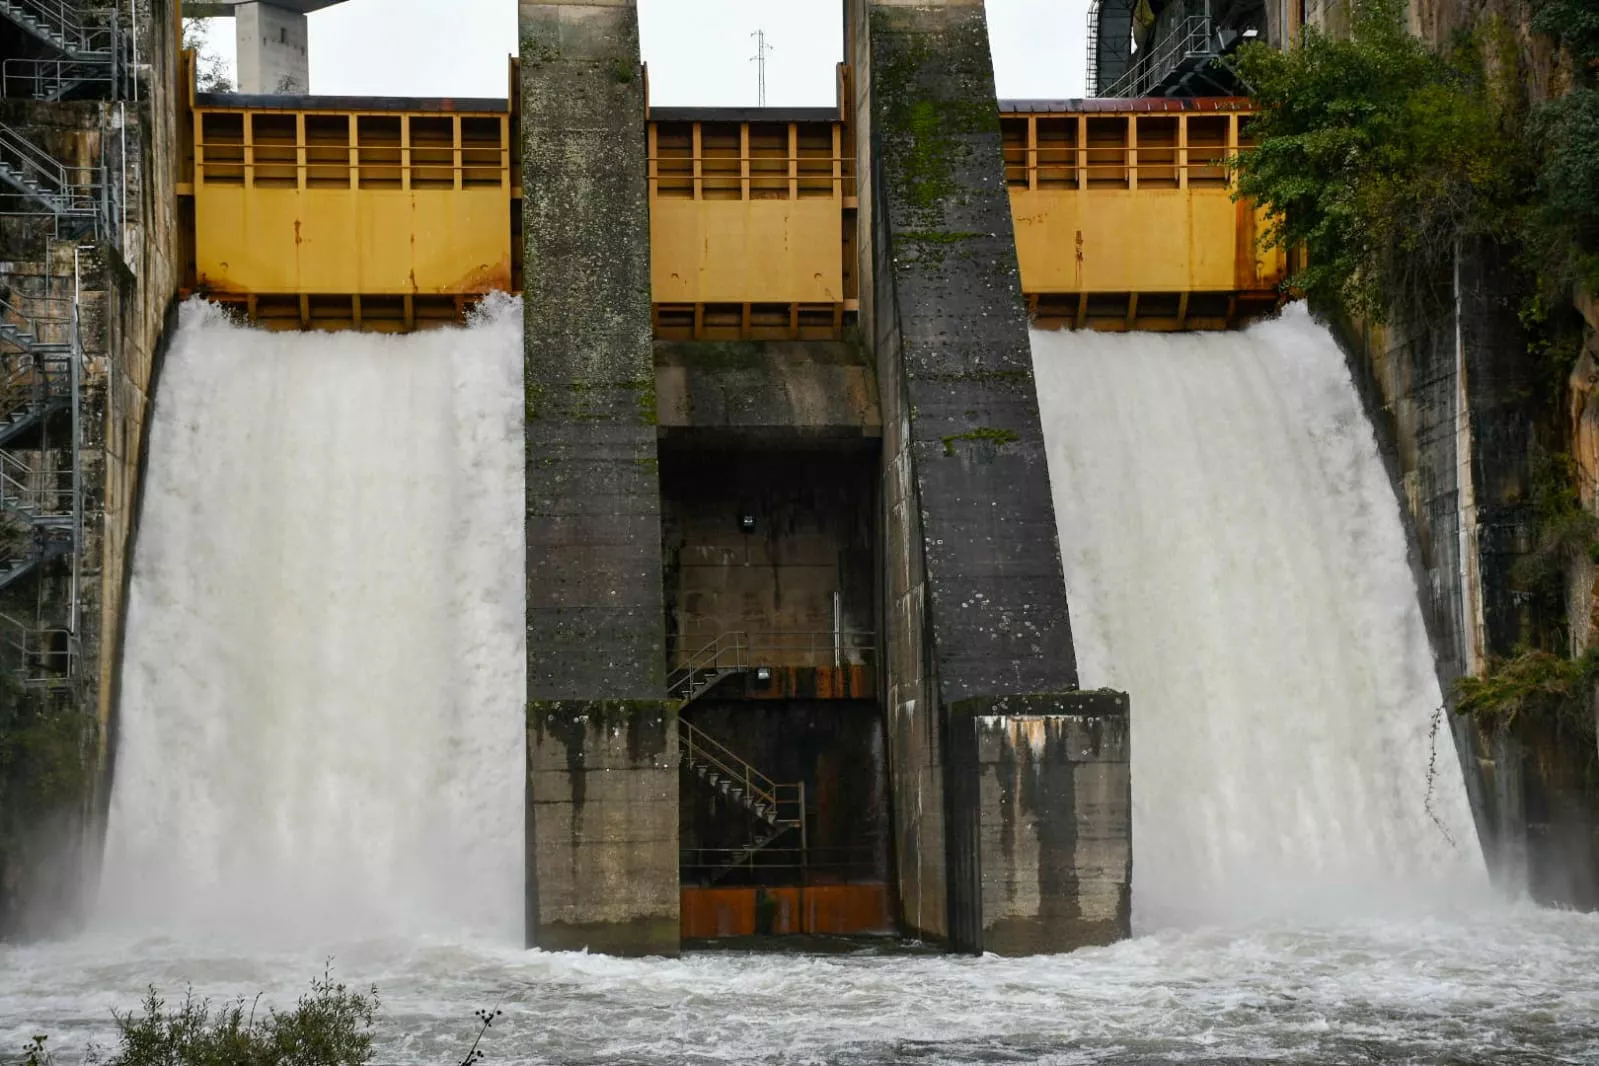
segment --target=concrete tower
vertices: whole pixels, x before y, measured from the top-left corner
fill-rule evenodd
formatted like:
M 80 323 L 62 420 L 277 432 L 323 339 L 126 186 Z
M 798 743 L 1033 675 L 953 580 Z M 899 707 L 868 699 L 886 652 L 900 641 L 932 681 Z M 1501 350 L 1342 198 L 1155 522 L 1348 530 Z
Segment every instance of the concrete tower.
M 215 3 L 185 3 L 184 14 L 189 17 L 233 17 L 236 21 L 239 92 L 247 94 L 308 94 L 310 90 L 309 69 L 308 14 L 344 2 L 339 0 L 223 0 Z

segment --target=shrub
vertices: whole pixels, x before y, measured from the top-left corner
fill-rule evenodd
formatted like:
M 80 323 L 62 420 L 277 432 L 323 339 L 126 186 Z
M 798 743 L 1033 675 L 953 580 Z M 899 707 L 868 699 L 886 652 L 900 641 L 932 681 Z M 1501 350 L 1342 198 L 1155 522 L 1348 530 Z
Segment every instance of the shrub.
M 1469 715 L 1488 725 L 1511 727 L 1524 717 L 1538 718 L 1590 738 L 1595 731 L 1590 706 L 1590 694 L 1599 675 L 1599 650 L 1591 649 L 1578 659 L 1569 659 L 1542 651 L 1528 650 L 1508 659 L 1491 660 L 1482 676 L 1461 678 L 1457 687 L 1456 713 Z
M 152 986 L 145 999 L 141 1013 L 116 1014 L 120 1044 L 111 1056 L 90 1058 L 98 1066 L 363 1066 L 372 1060 L 372 1025 L 380 1005 L 376 989 L 357 992 L 323 974 L 291 1010 L 258 1012 L 256 1004 L 238 1000 L 213 1011 L 209 1001 L 196 999 L 191 991 L 176 1007 L 169 1007 Z

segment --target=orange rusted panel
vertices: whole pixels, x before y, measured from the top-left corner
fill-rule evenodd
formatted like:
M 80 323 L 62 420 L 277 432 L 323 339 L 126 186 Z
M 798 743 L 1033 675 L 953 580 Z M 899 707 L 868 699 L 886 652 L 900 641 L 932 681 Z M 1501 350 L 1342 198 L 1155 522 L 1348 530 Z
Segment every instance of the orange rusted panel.
M 803 932 L 803 889 L 796 887 L 751 889 L 757 896 L 757 927 L 764 933 L 772 935 L 791 935 Z
M 884 883 L 812 886 L 805 889 L 805 931 L 810 933 L 839 935 L 892 933 L 894 926 L 889 904 L 888 888 Z
M 743 888 L 723 889 L 687 887 L 681 889 L 681 933 L 684 938 L 705 939 L 754 935 L 756 930 L 756 902 L 754 889 Z
M 849 935 L 893 933 L 894 927 L 888 886 L 882 883 L 800 886 L 724 888 L 685 887 L 681 889 L 682 936 L 686 939 L 711 939 L 765 935 L 782 936 L 804 934 Z

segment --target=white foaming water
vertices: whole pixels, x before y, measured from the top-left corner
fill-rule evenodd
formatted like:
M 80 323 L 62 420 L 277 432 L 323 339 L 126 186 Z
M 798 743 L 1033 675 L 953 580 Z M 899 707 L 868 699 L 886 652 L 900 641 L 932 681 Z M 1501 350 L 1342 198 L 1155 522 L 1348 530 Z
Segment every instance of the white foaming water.
M 103 928 L 241 937 L 275 943 L 404 932 L 520 938 L 523 873 L 524 574 L 520 304 L 501 297 L 470 327 L 400 337 L 272 333 L 238 328 L 213 306 L 191 301 L 166 361 L 157 402 L 129 610 L 116 770 L 98 922 Z
M 376 1062 L 408 1065 L 461 1061 L 480 1006 L 504 1009 L 484 1043 L 488 1063 L 531 1064 L 1060 1064 L 1402 1063 L 1407 1064 L 1599 1062 L 1599 918 L 1483 899 L 1444 900 L 1427 879 L 1482 880 L 1453 755 L 1442 736 L 1432 806 L 1460 843 L 1451 849 L 1424 810 L 1429 716 L 1437 701 L 1391 496 L 1335 349 L 1297 312 L 1240 338 L 1034 337 L 1085 680 L 1124 684 L 1134 695 L 1137 907 L 1145 927 L 1180 915 L 1216 923 L 1052 958 L 706 955 L 671 961 L 526 952 L 482 938 L 476 925 L 519 913 L 520 856 L 521 531 L 515 324 L 501 318 L 464 336 L 415 338 L 443 356 L 418 367 L 405 343 L 245 336 L 192 309 L 163 390 L 130 637 L 128 687 L 141 669 L 146 740 L 124 735 L 113 840 L 113 902 L 134 925 L 71 942 L 0 950 L 0 1060 L 43 1031 L 66 1063 L 115 1038 L 110 1010 L 135 1008 L 148 986 L 287 1006 L 333 953 L 337 977 L 382 991 Z M 226 713 L 289 717 L 336 704 L 361 725 L 301 722 L 281 735 Z M 282 359 L 296 341 L 313 349 L 288 376 L 250 365 L 244 345 Z M 310 593 L 312 578 L 383 607 L 344 614 Z M 304 480 L 310 460 L 347 465 L 336 489 Z M 293 933 L 241 948 L 234 933 L 268 922 Z M 1335 886 L 1323 906 L 1305 907 L 1304 885 L 1321 877 Z M 273 863 L 255 862 L 233 836 L 266 841 Z M 284 800 L 314 791 L 326 769 L 343 781 L 331 795 Z M 303 907 L 277 900 L 261 882 L 298 890 Z M 435 803 L 470 813 L 446 833 Z M 306 576 L 306 547 L 319 544 L 326 559 Z M 1291 892 L 1294 906 L 1264 907 L 1271 891 Z M 1422 884 L 1429 905 L 1391 898 Z M 227 671 L 183 651 L 226 656 Z M 332 370 L 326 359 L 342 349 L 353 366 Z M 1353 889 L 1386 897 L 1350 907 Z
M 1141 927 L 1284 910 L 1391 910 L 1402 898 L 1484 883 L 1483 865 L 1446 722 L 1432 731 L 1441 697 L 1408 562 L 1398 506 L 1341 354 L 1327 331 L 1296 305 L 1278 319 L 1236 334 L 1033 333 L 1033 353 L 1082 683 L 1122 688 L 1132 694 L 1135 914 Z

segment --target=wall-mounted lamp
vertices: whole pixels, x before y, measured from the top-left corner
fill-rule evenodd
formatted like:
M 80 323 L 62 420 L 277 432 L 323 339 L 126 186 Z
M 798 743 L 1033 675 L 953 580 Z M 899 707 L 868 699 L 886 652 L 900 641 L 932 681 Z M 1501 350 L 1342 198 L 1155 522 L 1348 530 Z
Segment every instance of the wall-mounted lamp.
M 740 516 L 739 524 L 741 531 L 746 534 L 751 534 L 755 532 L 756 528 L 756 517 L 752 514 L 746 513 Z

